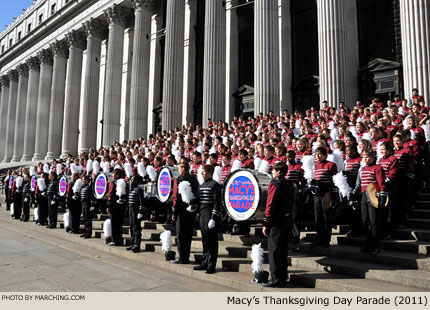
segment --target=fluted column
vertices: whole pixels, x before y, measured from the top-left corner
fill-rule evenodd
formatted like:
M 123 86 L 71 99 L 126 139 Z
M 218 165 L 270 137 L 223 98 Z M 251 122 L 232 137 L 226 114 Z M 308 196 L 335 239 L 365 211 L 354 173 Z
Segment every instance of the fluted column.
M 236 92 L 239 86 L 239 44 L 238 21 L 237 11 L 231 8 L 235 2 L 227 2 L 226 21 L 226 81 L 225 104 L 225 122 L 230 124 L 235 114 L 236 98 L 233 97 L 234 92 Z
M 121 84 L 122 72 L 123 50 L 125 25 L 128 19 L 128 10 L 121 6 L 115 5 L 105 10 L 105 15 L 109 23 L 109 32 L 106 70 L 105 91 L 103 121 L 103 146 L 109 146 L 115 141 L 119 139 L 120 126 L 121 98 Z
M 123 59 L 123 65 L 121 85 L 121 101 L 120 134 L 120 141 L 127 140 L 129 139 L 129 128 L 130 106 L 131 80 L 132 70 L 133 64 L 132 59 L 134 51 L 133 52 L 134 29 L 129 25 L 127 25 L 131 27 L 125 29 L 124 36 Z
M 291 112 L 293 107 L 292 102 L 292 94 L 291 90 L 293 81 L 292 68 L 292 44 L 291 19 L 290 6 L 291 2 L 289 1 L 278 0 L 279 10 L 279 33 L 280 55 L 280 102 L 280 110 L 287 109 Z
M 68 154 L 77 155 L 78 151 L 79 125 L 77 118 L 79 114 L 80 103 L 81 81 L 82 72 L 83 52 L 85 45 L 85 37 L 84 33 L 77 31 L 72 31 L 67 34 L 66 38 L 69 44 L 69 59 L 67 65 L 65 96 L 64 116 L 62 142 L 62 152 L 61 157 L 66 158 Z
M 226 44 L 226 22 L 225 9 L 221 1 L 215 0 L 208 0 L 205 4 L 205 24 L 204 47 L 204 61 L 203 84 L 203 109 L 202 116 L 203 125 L 207 126 L 208 117 L 217 122 L 224 119 L 225 115 L 225 100 L 226 52 L 225 48 Z
M 17 70 L 12 70 L 8 72 L 8 76 L 10 81 L 10 87 L 8 103 L 7 121 L 6 130 L 6 139 L 4 147 L 5 149 L 5 154 L 3 159 L 3 163 L 7 163 L 11 161 L 13 155 L 14 139 L 15 130 L 16 108 L 18 90 L 18 86 L 19 76 Z
M 87 53 L 84 65 L 85 73 L 82 92 L 83 92 L 82 113 L 82 127 L 80 128 L 81 142 L 80 152 L 87 152 L 89 148 L 96 147 L 97 143 L 97 119 L 99 95 L 100 71 L 101 45 L 102 41 L 107 35 L 107 26 L 99 20 L 92 19 L 83 24 L 87 34 Z
M 9 77 L 6 75 L 4 75 L 0 77 L 0 81 L 2 86 L 1 98 L 1 102 L 0 115 L 1 119 L 0 126 L 0 146 L 4 146 L 6 141 L 7 118 L 8 108 L 8 102 L 9 98 L 10 84 Z M 0 148 L 0 160 L 4 158 L 5 151 L 4 147 L 1 147 Z
M 420 95 L 423 95 L 427 106 L 430 99 L 430 20 L 430 2 L 427 0 L 400 0 L 400 11 L 401 25 L 402 47 L 403 68 L 404 84 L 404 89 L 405 97 L 409 97 L 413 88 L 417 88 Z
M 153 0 L 133 0 L 132 2 L 134 9 L 135 18 L 134 31 L 133 54 L 132 62 L 133 64 L 131 77 L 130 94 L 129 134 L 129 139 L 135 139 L 139 137 L 147 138 L 148 106 L 149 75 L 150 55 L 150 41 L 145 37 L 151 33 L 151 29 L 152 7 L 155 1 Z
M 165 55 L 164 62 L 163 100 L 162 115 L 162 130 L 169 130 L 182 125 L 182 111 L 183 89 L 184 38 L 185 1 L 171 0 L 167 0 L 166 21 Z
M 267 114 L 271 111 L 275 112 L 279 111 L 280 101 L 280 79 L 279 56 L 279 33 L 278 10 L 278 0 L 255 0 L 254 17 L 255 20 L 254 25 L 254 88 L 255 97 L 254 110 L 255 115 L 260 113 Z
M 30 161 L 34 153 L 35 142 L 36 122 L 36 118 L 38 99 L 39 88 L 40 72 L 40 61 L 38 57 L 30 57 L 26 62 L 29 68 L 29 79 L 28 86 L 25 123 L 24 143 L 23 154 L 21 161 Z
M 63 128 L 64 102 L 65 98 L 65 88 L 66 72 L 68 49 L 68 44 L 64 41 L 57 41 L 51 44 L 51 49 L 53 53 L 53 76 L 51 90 L 51 99 L 49 117 L 48 149 L 45 160 L 51 160 L 59 157 L 61 152 L 61 148 Z
M 51 98 L 52 70 L 53 72 L 53 58 L 51 49 L 39 51 L 38 55 L 41 63 L 40 68 L 40 76 L 38 97 L 36 127 L 35 148 L 35 152 L 32 159 L 33 161 L 42 160 L 44 159 L 47 153 L 48 145 L 49 119 L 49 114 Z
M 20 162 L 23 152 L 24 136 L 25 128 L 26 106 L 27 102 L 28 80 L 28 68 L 27 64 L 23 63 L 18 65 L 17 69 L 19 76 L 18 88 L 17 105 L 15 123 L 15 127 L 14 146 L 13 153 L 12 162 Z

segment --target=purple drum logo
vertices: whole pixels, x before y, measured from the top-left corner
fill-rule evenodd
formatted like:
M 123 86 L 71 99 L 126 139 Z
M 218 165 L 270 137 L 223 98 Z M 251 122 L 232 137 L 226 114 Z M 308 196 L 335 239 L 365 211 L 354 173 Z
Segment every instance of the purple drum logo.
M 107 181 L 105 176 L 102 174 L 97 177 L 95 185 L 95 190 L 98 197 L 98 198 L 102 198 L 105 194 L 107 185 Z
M 161 196 L 166 197 L 170 194 L 171 186 L 171 182 L 170 173 L 169 175 L 168 171 L 163 171 L 160 176 L 158 180 L 158 186 Z
M 9 179 L 9 187 L 12 188 L 13 187 L 14 177 L 11 176 Z
M 37 184 L 37 177 L 35 176 L 33 176 L 31 180 L 31 189 L 33 192 L 36 188 Z
M 246 212 L 251 209 L 252 210 L 256 208 L 254 203 L 255 199 L 255 187 L 252 181 L 248 177 L 244 176 L 239 176 L 231 181 L 231 183 L 228 189 L 228 207 L 232 208 L 237 212 L 241 213 Z
M 59 192 L 61 196 L 62 194 L 62 196 L 66 193 L 67 189 L 67 181 L 65 177 L 64 176 L 60 179 L 59 186 Z

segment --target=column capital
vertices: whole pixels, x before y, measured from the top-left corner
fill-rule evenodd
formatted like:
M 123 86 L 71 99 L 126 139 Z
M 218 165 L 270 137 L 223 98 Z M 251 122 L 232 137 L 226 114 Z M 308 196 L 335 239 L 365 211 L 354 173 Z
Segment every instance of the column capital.
M 107 38 L 108 34 L 108 28 L 105 22 L 102 21 L 98 19 L 91 18 L 91 19 L 87 21 L 82 24 L 86 33 L 88 37 L 91 36 L 101 39 L 103 39 Z
M 50 49 L 46 49 L 39 51 L 37 54 L 38 58 L 40 59 L 40 63 L 42 64 L 51 65 L 52 67 L 53 63 L 53 57 L 52 50 Z
M 72 48 L 76 48 L 85 49 L 86 47 L 86 37 L 84 33 L 80 31 L 73 30 L 66 34 L 66 39 L 71 49 Z
M 10 83 L 10 79 L 9 79 L 8 75 L 2 75 L 4 76 L 0 76 L 0 82 L 1 86 L 5 87 L 9 87 Z
M 157 10 L 160 5 L 160 1 L 158 0 L 132 0 L 132 5 L 134 10 L 141 10 L 145 8 L 146 8 L 152 11 L 153 12 Z
M 30 71 L 31 70 L 39 70 L 40 66 L 40 61 L 38 57 L 32 56 L 26 60 L 26 64 L 28 65 Z
M 67 58 L 68 56 L 68 45 L 66 41 L 62 40 L 57 40 L 49 45 L 54 57 L 56 56 L 59 57 Z
M 125 27 L 128 25 L 130 18 L 130 11 L 126 7 L 115 4 L 105 10 L 104 11 L 105 16 L 107 19 L 109 24 L 117 24 Z
M 11 82 L 13 81 L 14 82 L 18 82 L 19 79 L 19 75 L 17 70 L 15 69 L 9 70 L 7 74 Z
M 22 64 L 17 65 L 16 69 L 17 69 L 19 76 L 27 77 L 28 75 L 29 68 L 27 64 L 26 63 L 22 63 Z

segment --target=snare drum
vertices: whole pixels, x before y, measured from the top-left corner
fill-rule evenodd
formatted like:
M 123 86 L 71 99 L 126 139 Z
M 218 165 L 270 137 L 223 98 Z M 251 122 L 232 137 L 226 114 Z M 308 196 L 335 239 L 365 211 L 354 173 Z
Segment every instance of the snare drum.
M 58 195 L 61 197 L 65 197 L 66 193 L 67 193 L 68 179 L 67 177 L 63 175 L 59 180 L 58 189 Z
M 104 199 L 108 190 L 109 179 L 108 178 L 103 172 L 100 172 L 95 178 L 93 184 L 92 184 L 94 196 L 97 200 L 101 200 Z
M 243 221 L 247 220 L 256 221 L 261 221 L 264 217 L 266 205 L 268 189 L 268 185 L 273 180 L 269 173 L 246 169 L 239 169 L 230 174 L 224 182 L 223 195 L 223 202 L 227 212 L 231 218 L 237 221 Z
M 173 198 L 173 184 L 174 184 L 173 180 L 179 176 L 178 167 L 163 167 L 158 174 L 156 183 L 157 187 L 156 193 L 158 198 L 160 202 L 164 203 L 168 202 L 172 202 Z
M 31 192 L 34 192 L 37 186 L 37 176 L 33 175 L 30 182 L 30 188 Z

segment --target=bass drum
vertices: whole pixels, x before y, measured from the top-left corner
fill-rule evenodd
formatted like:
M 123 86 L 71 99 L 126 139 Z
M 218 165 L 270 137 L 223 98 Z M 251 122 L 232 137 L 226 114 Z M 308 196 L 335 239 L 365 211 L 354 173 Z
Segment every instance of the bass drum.
M 105 198 L 108 191 L 108 187 L 109 181 L 112 181 L 112 177 L 107 177 L 105 173 L 101 172 L 94 179 L 92 184 L 94 197 L 98 200 L 106 199 Z
M 67 188 L 70 177 L 64 176 L 64 175 L 59 179 L 58 190 L 58 195 L 61 197 L 65 197 L 67 192 Z
M 265 172 L 243 169 L 239 169 L 230 174 L 224 182 L 223 195 L 223 200 L 224 206 L 229 216 L 236 221 L 242 221 L 249 220 L 258 222 L 263 220 L 266 206 L 268 186 L 272 179 L 271 175 Z
M 172 202 L 173 198 L 173 186 L 174 182 L 173 180 L 179 176 L 178 167 L 163 167 L 158 174 L 156 182 L 157 189 L 156 194 L 160 202 L 164 203 L 168 202 Z
M 30 183 L 30 188 L 31 192 L 35 192 L 37 185 L 37 176 L 33 175 L 31 178 Z

